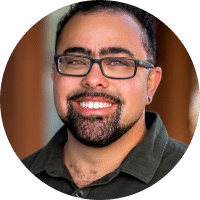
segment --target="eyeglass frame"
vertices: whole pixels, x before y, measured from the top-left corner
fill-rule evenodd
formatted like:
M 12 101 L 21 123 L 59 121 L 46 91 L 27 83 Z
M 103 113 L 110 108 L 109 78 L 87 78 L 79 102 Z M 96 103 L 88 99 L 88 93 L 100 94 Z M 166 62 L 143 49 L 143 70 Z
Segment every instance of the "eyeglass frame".
M 67 54 L 59 54 L 61 55 L 56 55 L 55 54 L 54 59 L 56 66 L 57 72 L 62 75 L 78 77 L 83 77 L 88 75 L 92 68 L 94 63 L 98 63 L 101 71 L 104 77 L 106 77 L 112 79 L 128 79 L 132 78 L 136 75 L 137 69 L 138 65 L 139 66 L 143 67 L 147 69 L 154 68 L 154 65 L 148 61 L 140 60 L 127 57 L 105 57 L 101 59 L 95 59 L 88 56 L 81 55 Z M 129 77 L 113 77 L 107 76 L 104 72 L 102 65 L 103 60 L 108 59 L 114 59 L 112 58 L 122 59 L 131 60 L 135 62 L 135 70 L 133 75 Z M 58 63 L 59 58 L 64 56 L 68 56 L 79 57 L 86 58 L 90 60 L 90 65 L 88 70 L 87 73 L 86 73 L 82 75 L 76 75 L 63 73 L 59 70 Z

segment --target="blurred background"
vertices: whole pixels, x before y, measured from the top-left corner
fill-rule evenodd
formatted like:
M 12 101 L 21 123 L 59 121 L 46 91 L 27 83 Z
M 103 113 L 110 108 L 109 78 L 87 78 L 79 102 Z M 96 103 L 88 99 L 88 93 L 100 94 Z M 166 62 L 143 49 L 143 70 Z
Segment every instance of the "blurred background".
M 68 8 L 67 6 L 52 13 L 35 24 L 22 38 L 12 53 L 4 73 L 1 89 L 1 111 L 4 127 L 8 138 L 17 156 L 21 159 L 34 152 L 45 145 L 62 125 L 62 123 L 58 117 L 54 106 L 51 73 L 51 64 L 53 63 L 55 35 L 57 23 L 62 15 L 67 12 Z M 147 110 L 158 112 L 162 119 L 168 131 L 169 136 L 182 142 L 189 144 L 194 133 L 197 123 L 200 105 L 199 92 L 199 88 L 197 78 L 193 64 L 184 46 L 173 32 L 161 22 L 158 20 L 157 33 L 157 66 L 161 66 L 163 70 L 163 77 L 160 85 L 151 105 L 147 107 Z

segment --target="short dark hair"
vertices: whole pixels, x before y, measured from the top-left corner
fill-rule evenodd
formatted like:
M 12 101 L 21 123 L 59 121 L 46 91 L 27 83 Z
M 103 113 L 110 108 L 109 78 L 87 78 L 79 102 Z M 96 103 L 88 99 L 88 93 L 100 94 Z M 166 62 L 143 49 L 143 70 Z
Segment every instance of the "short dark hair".
M 134 6 L 120 2 L 103 0 L 91 0 L 93 1 L 88 1 L 80 2 L 75 4 L 71 4 L 69 12 L 63 16 L 57 26 L 56 39 L 55 47 L 55 51 L 56 53 L 57 49 L 59 38 L 63 29 L 67 23 L 71 18 L 73 16 L 78 12 L 82 12 L 87 13 L 103 10 L 106 10 L 111 9 L 115 11 L 123 11 L 132 15 L 136 18 L 138 19 L 146 33 L 148 40 L 148 45 L 145 45 L 149 54 L 152 58 L 152 61 L 154 65 L 156 61 L 156 20 L 152 15 L 145 11 Z

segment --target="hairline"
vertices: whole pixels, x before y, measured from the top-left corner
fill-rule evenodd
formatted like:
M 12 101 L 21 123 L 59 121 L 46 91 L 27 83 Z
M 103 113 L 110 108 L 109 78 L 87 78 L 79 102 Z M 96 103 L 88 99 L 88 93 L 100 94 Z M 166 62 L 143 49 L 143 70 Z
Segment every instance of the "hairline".
M 139 26 L 141 33 L 141 37 L 142 43 L 147 53 L 148 62 L 149 61 L 153 63 L 153 56 L 150 49 L 149 42 L 150 39 L 147 33 L 147 31 L 146 29 L 135 15 L 121 8 L 115 7 L 117 8 L 108 8 L 104 7 L 106 8 L 97 8 L 92 10 L 86 11 L 78 11 L 72 15 L 69 19 L 64 25 L 62 28 L 58 38 L 57 37 L 56 49 L 55 53 L 56 53 L 58 48 L 60 39 L 62 34 L 65 27 L 72 18 L 77 15 L 80 14 L 86 15 L 96 13 L 102 12 L 106 12 L 110 11 L 114 14 L 119 12 L 124 13 L 128 15 L 134 19 Z M 110 15 L 110 12 L 109 13 Z

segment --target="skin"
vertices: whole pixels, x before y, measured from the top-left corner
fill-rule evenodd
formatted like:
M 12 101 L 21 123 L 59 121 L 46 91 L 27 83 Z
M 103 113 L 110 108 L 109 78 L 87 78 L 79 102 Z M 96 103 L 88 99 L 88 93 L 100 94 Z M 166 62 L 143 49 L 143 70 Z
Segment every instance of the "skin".
M 138 121 L 129 131 L 118 140 L 109 146 L 101 148 L 93 148 L 82 144 L 74 138 L 72 134 L 68 130 L 68 141 L 65 146 L 63 159 L 65 164 L 78 187 L 82 187 L 89 184 L 116 169 L 133 147 L 139 143 L 147 133 L 145 122 L 145 106 L 149 104 L 148 98 L 152 99 L 161 79 L 161 69 L 157 67 L 150 71 L 142 67 L 138 67 L 137 73 L 134 78 L 124 80 L 110 79 L 103 76 L 98 65 L 94 64 L 92 69 L 88 75 L 84 77 L 71 77 L 58 74 L 56 70 L 55 63 L 52 66 L 52 79 L 54 83 L 54 96 L 57 112 L 61 119 L 65 118 L 68 112 L 66 100 L 68 96 L 77 91 L 98 91 L 119 96 L 123 101 L 122 113 L 120 120 L 120 125 L 126 125 L 134 121 Z M 114 56 L 123 57 L 130 57 L 142 60 L 150 60 L 149 56 L 143 44 L 144 36 L 142 39 L 142 30 L 140 24 L 134 17 L 122 12 L 112 12 L 102 11 L 85 15 L 79 13 L 72 17 L 63 30 L 58 43 L 57 54 L 63 54 L 68 48 L 79 47 L 89 50 L 90 56 L 97 59 L 104 57 Z M 110 47 L 119 47 L 129 50 L 133 55 L 124 52 L 118 53 L 110 53 L 103 55 L 100 53 L 102 49 L 107 49 Z M 114 104 L 112 107 L 106 110 L 102 110 L 87 112 L 82 112 L 83 115 L 100 115 L 104 116 L 113 112 L 116 108 Z M 82 52 L 71 52 L 72 54 L 81 55 L 86 55 Z

